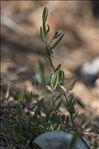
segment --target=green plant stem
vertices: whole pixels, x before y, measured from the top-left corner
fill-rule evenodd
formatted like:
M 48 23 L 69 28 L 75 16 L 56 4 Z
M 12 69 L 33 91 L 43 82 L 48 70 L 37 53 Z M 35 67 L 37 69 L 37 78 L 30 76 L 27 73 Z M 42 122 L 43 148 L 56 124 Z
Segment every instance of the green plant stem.
M 50 61 L 50 65 L 52 68 L 55 73 L 55 68 L 52 61 L 51 56 L 48 57 L 48 58 Z M 49 46 L 46 42 L 46 47 L 45 48 L 47 52 Z
M 63 94 L 59 94 L 56 98 L 55 101 L 61 97 L 62 95 Z
M 51 44 L 54 39 L 54 36 L 49 43 L 48 46 L 51 45 Z
M 79 132 L 76 126 L 71 113 L 68 111 L 70 116 L 71 122 L 75 132 L 79 135 L 81 139 L 85 144 L 88 149 L 90 149 L 90 148 L 87 143 L 83 138 Z M 68 98 L 66 93 L 62 95 L 66 96 L 65 97 L 67 103 L 69 103 Z
M 55 99 L 55 94 L 54 96 L 55 90 L 53 90 L 52 95 L 52 100 L 51 100 L 53 105 L 53 109 L 56 114 L 55 103 L 55 101 L 63 95 L 65 98 L 67 105 L 66 107 L 68 112 L 69 112 L 69 114 L 71 122 L 73 129 L 80 137 L 85 144 L 86 144 L 87 148 L 89 148 L 86 142 L 83 138 L 79 132 L 79 131 L 76 126 L 75 124 L 74 117 L 75 115 L 73 114 L 76 114 L 75 107 L 75 101 L 69 100 L 68 91 L 66 92 L 61 92 Z M 56 70 L 53 64 L 51 56 L 52 56 L 53 52 L 53 50 L 61 40 L 62 39 L 64 35 L 62 31 L 55 32 L 57 33 L 56 38 L 54 35 L 52 38 L 50 42 L 49 43 L 48 45 L 47 41 L 46 26 L 45 22 L 47 21 L 43 22 L 43 28 L 46 40 L 45 41 L 45 46 L 46 46 L 45 48 L 47 52 L 47 56 L 46 54 L 47 58 L 46 61 L 48 62 L 53 71 L 52 73 L 54 74 L 56 71 Z M 51 44 L 54 39 L 55 38 L 57 39 L 54 45 L 51 47 Z M 55 82 L 58 82 L 57 85 L 61 82 L 59 81 L 63 81 L 64 77 L 63 76 L 63 80 L 62 78 L 58 79 L 59 80 Z M 44 10 L 46 10 L 45 12 L 47 12 L 46 7 Z M 72 106 L 73 110 L 71 108 Z M 58 40 L 57 38 L 58 36 Z

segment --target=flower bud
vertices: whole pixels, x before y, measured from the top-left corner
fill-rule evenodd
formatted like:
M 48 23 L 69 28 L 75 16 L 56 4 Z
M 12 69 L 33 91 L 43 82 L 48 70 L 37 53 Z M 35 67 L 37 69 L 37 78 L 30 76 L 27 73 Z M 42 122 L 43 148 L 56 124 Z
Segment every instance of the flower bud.
M 60 36 L 63 36 L 64 34 L 64 32 L 60 29 L 58 30 L 57 30 L 54 36 L 54 38 L 56 38 Z

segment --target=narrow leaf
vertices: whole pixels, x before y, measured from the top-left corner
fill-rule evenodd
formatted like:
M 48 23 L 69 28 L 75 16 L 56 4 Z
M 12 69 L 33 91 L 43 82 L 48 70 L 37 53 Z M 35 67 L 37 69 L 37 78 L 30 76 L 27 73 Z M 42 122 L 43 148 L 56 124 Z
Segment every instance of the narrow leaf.
M 51 85 L 54 90 L 55 90 L 58 84 L 59 80 L 58 73 L 57 72 L 53 74 L 52 73 L 51 81 Z
M 44 21 L 43 23 L 43 31 L 45 37 L 46 35 L 46 25 Z
M 60 85 L 60 87 L 62 90 L 62 91 L 66 92 L 66 90 L 64 86 L 62 85 Z
M 50 30 L 50 28 L 48 24 L 47 23 L 47 28 L 46 33 L 47 35 Z
M 42 27 L 40 27 L 40 36 L 42 41 L 44 41 L 44 37 Z
M 46 6 L 43 11 L 43 13 L 42 18 L 44 22 L 46 22 L 48 15 L 48 10 Z

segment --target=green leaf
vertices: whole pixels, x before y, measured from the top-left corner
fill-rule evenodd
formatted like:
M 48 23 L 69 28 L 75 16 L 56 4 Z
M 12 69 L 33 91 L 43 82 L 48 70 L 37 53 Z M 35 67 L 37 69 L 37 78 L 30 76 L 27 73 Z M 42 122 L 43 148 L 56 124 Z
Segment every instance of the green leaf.
M 60 85 L 60 89 L 61 88 L 63 92 L 66 92 L 66 90 L 64 86 L 62 85 Z
M 54 90 L 55 90 L 59 82 L 59 79 L 58 72 L 56 72 L 52 74 L 51 79 L 51 85 L 53 89 Z
M 60 70 L 59 73 L 59 77 L 62 82 L 64 79 L 64 72 Z
M 43 23 L 43 31 L 45 37 L 46 35 L 46 25 L 44 21 Z
M 43 13 L 42 18 L 44 22 L 46 22 L 48 15 L 48 10 L 46 6 L 43 11 Z
M 22 111 L 22 107 L 18 102 L 16 105 L 16 112 L 17 116 L 22 116 L 23 110 Z
M 25 96 L 26 100 L 26 101 L 31 102 L 32 100 L 33 95 L 32 92 L 26 92 Z
M 24 94 L 23 93 L 18 91 L 16 94 L 16 97 L 17 103 L 22 104 L 24 101 Z
M 50 28 L 48 24 L 47 23 L 47 28 L 46 33 L 47 35 L 50 30 Z
M 49 30 L 50 29 L 48 25 L 47 24 L 48 28 L 46 31 L 46 22 L 48 15 L 48 10 L 46 6 L 43 11 L 42 19 L 43 21 L 43 33 L 46 38 L 46 36 Z
M 44 66 L 42 62 L 40 61 L 39 61 L 35 69 L 36 69 L 35 72 L 36 70 L 36 75 L 35 76 L 37 80 L 41 85 L 43 87 L 45 87 L 46 83 L 45 76 Z
M 42 27 L 40 27 L 40 37 L 42 41 L 44 41 L 44 37 Z

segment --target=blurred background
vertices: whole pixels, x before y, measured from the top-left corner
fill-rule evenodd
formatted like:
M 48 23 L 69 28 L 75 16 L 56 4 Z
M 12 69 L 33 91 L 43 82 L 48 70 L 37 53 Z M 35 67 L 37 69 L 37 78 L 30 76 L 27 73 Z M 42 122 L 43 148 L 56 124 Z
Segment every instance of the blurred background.
M 9 94 L 13 96 L 14 91 L 18 90 L 27 91 L 31 91 L 35 94 L 39 93 L 33 84 L 32 86 L 31 80 L 34 74 L 35 67 L 39 60 L 42 60 L 42 55 L 44 52 L 44 46 L 40 39 L 39 33 L 39 29 L 42 23 L 42 13 L 44 6 L 47 6 L 49 10 L 48 24 L 50 25 L 51 31 L 50 36 L 53 36 L 54 32 L 58 29 L 62 29 L 64 32 L 64 38 L 55 51 L 53 58 L 55 65 L 62 64 L 62 67 L 65 73 L 66 81 L 65 80 L 66 88 L 72 81 L 77 80 L 75 85 L 73 91 L 75 95 L 78 99 L 81 105 L 86 108 L 87 107 L 92 114 L 99 119 L 99 1 L 90 0 L 86 1 L 81 0 L 79 1 L 1 1 L 1 39 L 2 43 L 1 48 L 1 79 L 2 95 L 1 99 L 4 103 L 8 102 L 5 100 L 11 100 L 12 98 L 8 99 Z M 45 64 L 46 69 L 48 70 L 48 66 Z M 98 124 L 97 127 L 99 128 Z

